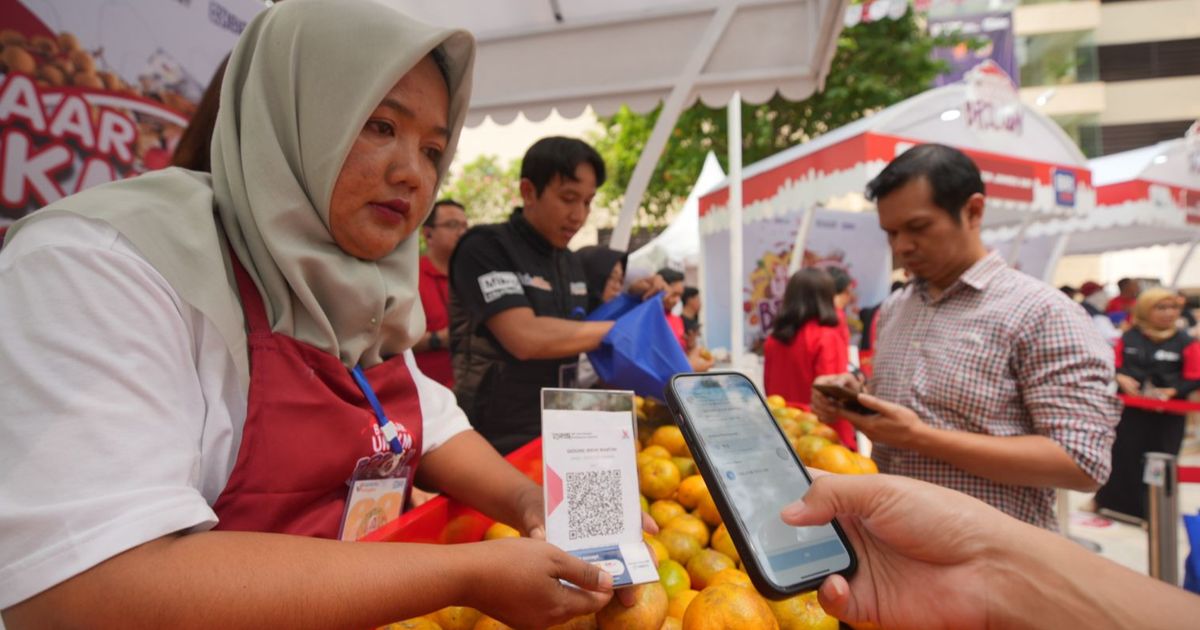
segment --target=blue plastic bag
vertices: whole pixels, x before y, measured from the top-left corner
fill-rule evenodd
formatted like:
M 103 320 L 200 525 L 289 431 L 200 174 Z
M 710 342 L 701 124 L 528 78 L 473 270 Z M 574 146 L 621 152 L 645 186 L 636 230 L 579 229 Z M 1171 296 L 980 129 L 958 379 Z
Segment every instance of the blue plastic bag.
M 1190 550 L 1185 563 L 1185 573 L 1183 587 L 1190 592 L 1200 594 L 1200 514 L 1191 515 L 1186 513 L 1183 518 L 1186 533 L 1189 540 Z
M 670 378 L 678 373 L 691 371 L 690 363 L 671 330 L 665 316 L 661 294 L 645 301 L 623 294 L 598 308 L 587 319 L 595 321 L 612 320 L 616 322 L 597 350 L 588 353 L 588 358 L 600 379 L 610 387 L 633 390 L 638 395 L 660 399 Z

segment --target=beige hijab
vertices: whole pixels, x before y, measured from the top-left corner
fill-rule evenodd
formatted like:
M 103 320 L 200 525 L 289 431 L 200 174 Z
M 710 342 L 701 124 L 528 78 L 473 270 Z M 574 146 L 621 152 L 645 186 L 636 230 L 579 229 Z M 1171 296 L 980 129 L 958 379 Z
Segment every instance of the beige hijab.
M 263 298 L 273 331 L 293 337 L 339 357 L 345 366 L 370 366 L 410 348 L 425 330 L 418 294 L 418 242 L 415 233 L 380 261 L 363 261 L 346 254 L 335 244 L 328 226 L 332 191 L 350 147 L 369 115 L 396 82 L 431 51 L 439 48 L 448 66 L 450 142 L 439 166 L 439 182 L 450 164 L 469 101 L 474 42 L 469 33 L 431 27 L 411 19 L 383 0 L 289 0 L 260 13 L 246 28 L 228 61 L 212 145 L 212 176 L 173 168 L 106 185 L 63 199 L 14 224 L 6 238 L 14 238 L 25 225 L 59 211 L 106 221 L 123 234 L 184 300 L 205 314 L 220 332 L 241 372 L 243 388 L 248 389 L 249 377 L 244 318 L 214 213 L 234 252 L 253 277 Z

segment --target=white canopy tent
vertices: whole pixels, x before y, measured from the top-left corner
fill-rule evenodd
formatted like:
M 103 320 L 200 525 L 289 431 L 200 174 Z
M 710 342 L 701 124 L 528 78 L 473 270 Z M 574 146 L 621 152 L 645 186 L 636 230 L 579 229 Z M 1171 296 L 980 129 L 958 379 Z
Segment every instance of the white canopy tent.
M 702 170 L 692 190 L 679 213 L 666 229 L 649 242 L 629 255 L 627 267 L 627 277 L 635 279 L 649 275 L 667 265 L 683 270 L 700 265 L 699 198 L 726 177 L 714 153 L 708 152 Z
M 763 103 L 777 92 L 792 100 L 804 99 L 822 86 L 834 54 L 847 0 L 491 0 L 485 3 L 474 0 L 396 0 L 414 15 L 429 22 L 470 29 L 479 41 L 474 90 L 468 124 L 477 124 L 487 117 L 504 124 L 521 113 L 533 120 L 542 120 L 553 108 L 566 117 L 576 117 L 590 105 L 598 115 L 612 114 L 623 104 L 640 113 L 664 105 L 655 127 L 632 176 L 610 246 L 626 249 L 634 218 L 655 167 L 680 113 L 699 99 L 712 106 L 723 106 L 739 95 L 752 103 Z
M 1051 258 L 1045 265 L 1044 280 L 1051 281 L 1059 260 L 1064 255 L 1096 254 L 1161 245 L 1191 245 L 1172 276 L 1171 283 L 1176 285 L 1200 238 L 1200 123 L 1196 123 L 1185 137 L 1095 159 L 1089 162 L 1096 191 L 1096 208 L 1084 216 L 1040 222 L 1030 225 L 1023 238 L 1053 240 Z M 990 242 L 1001 246 L 1018 238 L 1013 229 L 990 230 L 984 237 Z

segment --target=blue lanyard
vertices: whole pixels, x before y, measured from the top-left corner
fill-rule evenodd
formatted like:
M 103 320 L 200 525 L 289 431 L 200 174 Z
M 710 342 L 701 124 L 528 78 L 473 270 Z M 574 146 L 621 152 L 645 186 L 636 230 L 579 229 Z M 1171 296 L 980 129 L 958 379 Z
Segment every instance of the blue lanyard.
M 412 436 L 408 431 L 402 428 L 398 430 L 396 425 L 389 420 L 376 395 L 366 378 L 361 367 L 356 365 L 351 371 L 353 378 L 367 399 L 373 410 L 378 424 L 385 438 L 389 442 L 392 452 L 398 455 L 405 455 L 412 446 Z

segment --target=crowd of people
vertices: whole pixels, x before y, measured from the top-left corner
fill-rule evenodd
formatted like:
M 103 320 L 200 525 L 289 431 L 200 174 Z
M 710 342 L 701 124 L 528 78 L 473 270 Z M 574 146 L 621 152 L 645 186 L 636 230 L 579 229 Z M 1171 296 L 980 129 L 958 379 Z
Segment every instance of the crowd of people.
M 540 434 L 539 390 L 576 382 L 580 355 L 597 348 L 614 324 L 585 316 L 623 292 L 642 300 L 662 294 L 664 317 L 695 370 L 712 366 L 698 342 L 700 296 L 672 269 L 627 283 L 624 255 L 599 249 L 568 250 L 606 176 L 605 162 L 585 141 L 557 137 L 540 140 L 523 157 L 519 184 L 522 202 L 506 223 L 468 228 L 466 208 L 451 200 L 435 201 L 465 118 L 472 83 L 474 40 L 468 33 L 423 25 L 384 3 L 290 0 L 261 12 L 244 30 L 223 71 L 210 129 L 198 128 L 186 165 L 90 189 L 40 209 L 8 229 L 0 255 L 0 378 L 5 401 L 0 444 L 0 613 L 5 627 L 371 627 L 455 605 L 472 606 L 514 627 L 542 628 L 597 610 L 614 596 L 610 574 L 545 542 L 543 491 L 500 457 Z M 900 155 L 868 187 L 893 250 L 914 278 L 877 310 L 874 369 L 866 380 L 847 369 L 849 277 L 806 269 L 788 284 L 783 313 L 768 343 L 769 384 L 810 403 L 822 420 L 860 431 L 876 442 L 882 476 L 817 479 L 808 495 L 780 515 L 796 526 L 842 520 L 860 556 L 858 574 L 825 581 L 821 603 L 842 618 L 898 627 L 981 626 L 1004 621 L 1047 627 L 1046 606 L 1070 619 L 1135 620 L 1167 628 L 1195 617 L 1198 601 L 1091 556 L 1049 533 L 1053 488 L 1095 489 L 1108 478 L 1119 405 L 1109 386 L 1179 397 L 1195 388 L 1194 345 L 1172 329 L 1178 300 L 1148 291 L 1132 301 L 1133 324 L 1120 346 L 1118 379 L 1112 352 L 1082 309 L 1065 296 L 1012 270 L 978 239 L 985 202 L 979 171 L 965 154 L 926 144 Z M 520 530 L 526 537 L 453 546 L 348 544 L 343 513 L 364 472 L 383 467 L 411 494 L 414 485 L 444 493 Z M 823 381 L 857 389 L 872 415 L 850 413 L 810 388 Z M 1145 442 L 1131 430 L 1130 450 Z

